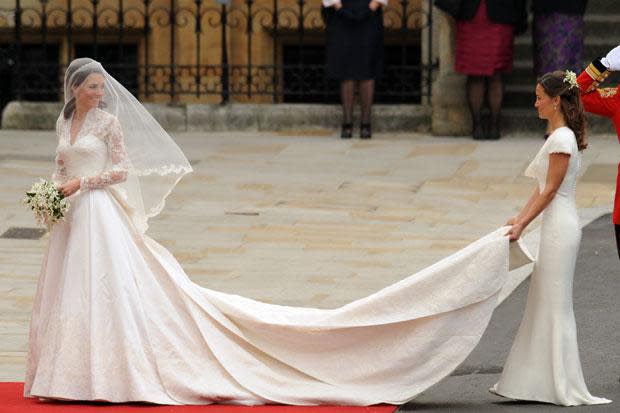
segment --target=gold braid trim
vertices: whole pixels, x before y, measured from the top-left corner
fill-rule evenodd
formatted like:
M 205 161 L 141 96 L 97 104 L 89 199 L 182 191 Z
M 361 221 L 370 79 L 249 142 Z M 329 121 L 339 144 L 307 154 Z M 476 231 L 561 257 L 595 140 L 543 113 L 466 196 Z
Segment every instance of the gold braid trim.
M 585 70 L 588 75 L 593 79 L 593 83 L 587 88 L 586 92 L 590 92 L 598 87 L 600 83 L 604 82 L 609 75 L 611 73 L 607 70 L 601 73 L 594 63 L 590 63 Z

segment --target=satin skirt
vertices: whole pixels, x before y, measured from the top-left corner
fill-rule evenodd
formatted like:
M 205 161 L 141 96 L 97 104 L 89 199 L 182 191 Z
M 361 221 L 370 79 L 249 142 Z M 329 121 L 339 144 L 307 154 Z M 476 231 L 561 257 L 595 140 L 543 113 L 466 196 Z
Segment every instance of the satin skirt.
M 70 198 L 71 206 L 66 220 L 53 227 L 41 272 L 32 313 L 25 392 L 25 397 L 120 402 L 141 401 L 162 404 L 206 404 L 210 403 L 255 404 L 278 403 L 297 405 L 334 404 L 348 405 L 403 404 L 452 372 L 476 346 L 486 328 L 507 277 L 510 245 L 501 228 L 445 259 L 374 294 L 335 309 L 301 308 L 268 304 L 203 288 L 190 280 L 174 257 L 161 245 L 134 229 L 127 211 L 111 189 L 97 189 L 78 193 Z

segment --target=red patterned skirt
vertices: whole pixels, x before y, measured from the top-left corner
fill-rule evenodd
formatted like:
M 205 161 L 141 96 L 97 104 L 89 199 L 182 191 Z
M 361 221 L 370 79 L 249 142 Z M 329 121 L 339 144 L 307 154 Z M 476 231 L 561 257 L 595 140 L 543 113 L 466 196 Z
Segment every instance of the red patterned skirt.
M 500 24 L 491 22 L 488 18 L 486 0 L 482 0 L 476 14 L 472 20 L 462 21 L 457 22 L 455 62 L 455 71 L 469 75 L 490 76 L 497 72 L 512 72 L 513 54 L 514 26 L 509 24 Z

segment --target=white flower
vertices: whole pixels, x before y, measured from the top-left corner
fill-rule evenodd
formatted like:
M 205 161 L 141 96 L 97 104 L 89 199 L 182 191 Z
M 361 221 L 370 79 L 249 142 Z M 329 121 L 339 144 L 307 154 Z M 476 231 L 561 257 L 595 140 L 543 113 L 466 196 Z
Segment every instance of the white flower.
M 27 191 L 23 200 L 23 204 L 32 210 L 38 223 L 42 225 L 45 224 L 50 229 L 57 222 L 63 219 L 65 214 L 71 205 L 64 199 L 64 195 L 57 189 L 55 184 L 40 178 L 39 182 L 34 183 L 31 189 Z
M 575 72 L 568 70 L 565 71 L 565 76 L 563 80 L 564 82 L 569 84 L 571 88 L 577 88 L 579 87 L 577 81 L 577 76 Z

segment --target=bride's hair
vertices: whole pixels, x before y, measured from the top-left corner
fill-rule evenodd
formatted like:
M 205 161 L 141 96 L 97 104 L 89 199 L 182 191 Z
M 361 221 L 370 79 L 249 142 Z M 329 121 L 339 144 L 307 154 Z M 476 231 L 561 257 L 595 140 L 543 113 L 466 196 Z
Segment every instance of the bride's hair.
M 66 78 L 70 80 L 71 84 L 66 86 L 66 92 L 72 88 L 81 85 L 90 74 L 97 73 L 103 75 L 105 74 L 96 65 L 91 68 L 85 69 L 80 66 L 73 67 L 69 66 L 66 73 Z M 69 119 L 74 111 L 76 106 L 76 100 L 74 95 L 65 104 L 63 111 L 65 119 Z M 102 100 L 99 104 L 100 109 L 106 106 Z
M 579 151 L 586 149 L 588 145 L 586 133 L 586 118 L 583 106 L 580 97 L 580 90 L 574 78 L 574 73 L 563 71 L 554 71 L 545 74 L 538 79 L 538 82 L 547 94 L 552 97 L 560 96 L 560 107 L 567 125 L 575 133 Z

